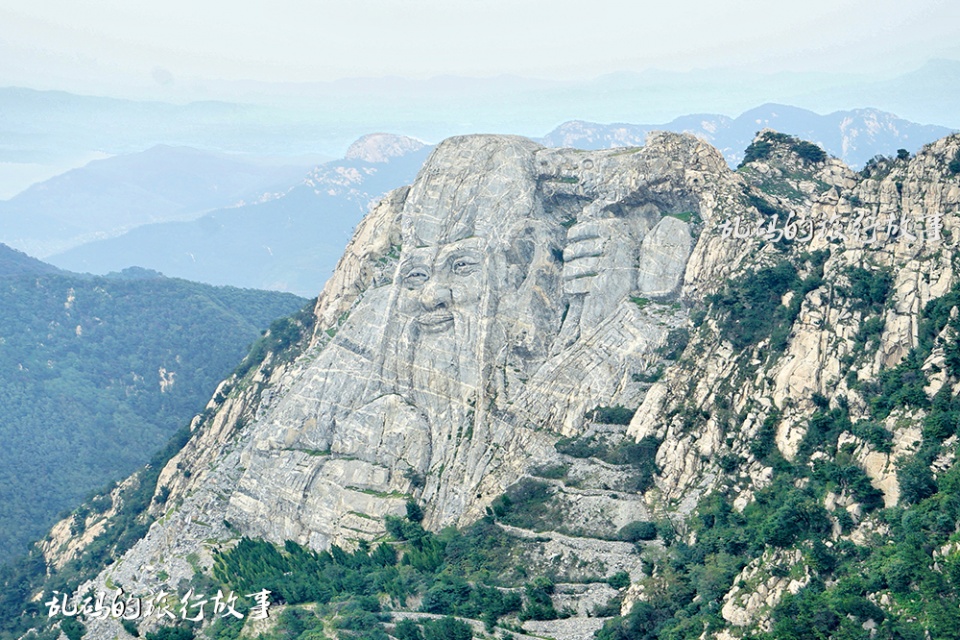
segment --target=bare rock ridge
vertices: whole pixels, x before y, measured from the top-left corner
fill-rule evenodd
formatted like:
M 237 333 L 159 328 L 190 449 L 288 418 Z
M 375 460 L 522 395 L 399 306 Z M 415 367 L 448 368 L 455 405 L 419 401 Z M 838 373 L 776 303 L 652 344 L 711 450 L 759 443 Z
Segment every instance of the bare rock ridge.
M 359 160 L 372 163 L 381 163 L 386 162 L 393 158 L 400 157 L 419 150 L 426 146 L 424 142 L 406 136 L 383 133 L 375 133 L 363 136 L 351 144 L 345 155 L 345 160 Z
M 960 147 L 960 137 L 944 138 L 908 160 L 860 174 L 793 142 L 760 134 L 761 152 L 740 171 L 731 171 L 719 151 L 690 135 L 655 133 L 642 148 L 595 151 L 549 149 L 517 136 L 452 137 L 437 146 L 412 185 L 390 193 L 364 219 L 317 302 L 315 331 L 309 349 L 292 364 L 267 361 L 245 379 L 226 381 L 185 448 L 166 466 L 157 485 L 169 491 L 168 511 L 133 549 L 99 576 L 141 590 L 157 584 L 161 557 L 169 584 L 191 575 L 188 552 L 210 567 L 211 540 L 226 540 L 237 534 L 324 548 L 332 544 L 349 546 L 384 534 L 383 515 L 400 515 L 411 498 L 423 505 L 428 529 L 473 522 L 506 489 L 538 468 L 563 462 L 582 479 L 578 484 L 555 482 L 555 502 L 591 535 L 608 539 L 626 523 L 660 517 L 682 523 L 700 499 L 729 475 L 722 461 L 736 458 L 740 473 L 732 488 L 742 509 L 774 472 L 752 444 L 775 417 L 775 445 L 786 459 L 795 458 L 817 398 L 848 404 L 852 421 L 867 418 L 869 402 L 854 380 L 871 380 L 917 345 L 917 312 L 956 282 L 951 238 L 959 237 L 960 186 L 945 167 Z M 822 267 L 822 277 L 805 291 L 783 293 L 783 305 L 796 301 L 781 338 L 742 338 L 743 322 L 726 324 L 715 297 L 731 280 L 792 259 L 801 278 Z M 625 432 L 632 440 L 656 443 L 658 475 L 640 492 L 629 490 L 614 467 L 558 453 L 557 440 L 603 434 L 595 408 L 638 408 Z M 873 352 L 856 342 L 867 311 L 835 292 L 847 284 L 853 269 L 889 270 L 894 280 Z M 913 446 L 901 414 L 892 412 L 886 423 L 896 445 L 885 453 L 850 434 L 850 450 L 889 504 L 897 504 L 896 454 Z M 772 580 L 780 591 L 751 599 L 740 587 L 729 595 L 723 615 L 732 626 L 755 625 L 791 582 Z M 591 551 L 627 570 L 634 582 L 644 575 L 638 559 L 625 559 L 615 543 L 594 542 Z M 580 543 L 557 535 L 551 544 L 570 550 Z M 632 588 L 624 610 L 644 594 Z M 829 510 L 851 505 L 836 495 Z M 106 620 L 96 637 L 110 636 Z

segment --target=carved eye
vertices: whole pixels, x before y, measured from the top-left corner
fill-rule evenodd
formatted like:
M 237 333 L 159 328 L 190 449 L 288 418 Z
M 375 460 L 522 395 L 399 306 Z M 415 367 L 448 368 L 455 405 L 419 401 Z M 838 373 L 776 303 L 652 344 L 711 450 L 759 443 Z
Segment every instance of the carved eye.
M 473 272 L 478 264 L 478 260 L 469 256 L 456 257 L 452 262 L 452 271 L 456 274 L 467 274 Z
M 429 273 L 425 268 L 419 267 L 412 267 L 407 271 L 403 277 L 403 284 L 409 288 L 414 288 L 422 286 L 429 279 Z

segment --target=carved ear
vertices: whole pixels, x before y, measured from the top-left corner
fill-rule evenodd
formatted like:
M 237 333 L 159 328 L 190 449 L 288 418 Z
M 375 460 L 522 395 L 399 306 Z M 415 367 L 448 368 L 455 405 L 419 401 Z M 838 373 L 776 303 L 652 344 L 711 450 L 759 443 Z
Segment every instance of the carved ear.
M 529 275 L 531 266 L 536 265 L 542 266 L 558 262 L 557 256 L 562 256 L 562 249 L 557 241 L 556 234 L 551 234 L 544 225 L 528 222 L 520 230 L 513 233 L 510 243 L 505 253 L 505 257 L 510 277 L 510 284 L 519 287 Z
M 533 238 L 533 228 L 527 227 L 518 235 L 514 237 L 507 251 L 507 263 L 510 265 L 528 265 L 533 262 L 536 252 L 536 245 Z

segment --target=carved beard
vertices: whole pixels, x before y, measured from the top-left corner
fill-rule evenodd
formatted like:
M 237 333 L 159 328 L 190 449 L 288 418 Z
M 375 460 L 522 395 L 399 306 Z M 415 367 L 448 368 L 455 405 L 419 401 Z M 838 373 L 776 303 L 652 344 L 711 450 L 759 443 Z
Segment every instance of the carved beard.
M 408 325 L 410 350 L 409 390 L 411 399 L 428 417 L 435 442 L 451 436 L 455 439 L 458 434 L 453 430 L 458 430 L 467 418 L 467 399 L 476 396 L 479 374 L 477 323 L 477 310 L 469 310 L 470 315 L 455 310 L 452 326 L 445 331 L 433 333 L 423 330 L 415 320 Z

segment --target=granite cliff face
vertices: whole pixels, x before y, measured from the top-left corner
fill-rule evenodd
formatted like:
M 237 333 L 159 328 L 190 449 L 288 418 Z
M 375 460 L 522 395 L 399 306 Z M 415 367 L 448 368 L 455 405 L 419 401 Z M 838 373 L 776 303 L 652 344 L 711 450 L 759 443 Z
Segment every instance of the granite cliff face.
M 774 476 L 771 450 L 755 446 L 763 439 L 786 461 L 817 460 L 806 435 L 815 412 L 842 407 L 852 423 L 876 420 L 870 384 L 918 345 L 921 310 L 956 284 L 952 239 L 959 236 L 960 183 L 947 167 L 960 148 L 960 138 L 945 138 L 907 159 L 871 166 L 861 175 L 787 137 L 762 133 L 745 168 L 732 172 L 719 152 L 692 136 L 657 133 L 642 148 L 599 151 L 546 149 L 526 139 L 503 136 L 454 137 L 437 146 L 412 185 L 392 192 L 366 216 L 317 302 L 310 346 L 294 361 L 266 360 L 243 379 L 228 379 L 195 425 L 192 439 L 164 469 L 157 484 L 168 492 L 166 513 L 125 557 L 99 576 L 139 590 L 157 584 L 161 559 L 168 584 L 192 575 L 189 552 L 209 568 L 214 541 L 241 535 L 319 548 L 375 539 L 384 533 L 383 515 L 402 515 L 409 499 L 422 504 L 428 529 L 474 522 L 512 484 L 551 465 L 565 465 L 565 480 L 552 483 L 552 499 L 581 538 L 552 537 L 560 558 L 586 553 L 627 571 L 634 583 L 624 599 L 624 612 L 650 596 L 642 581 L 653 578 L 638 556 L 608 540 L 630 521 L 671 521 L 682 536 L 700 499 L 721 488 L 741 511 Z M 879 447 L 853 428 L 840 434 L 840 444 L 892 507 L 898 502 L 897 459 L 916 450 L 918 411 L 904 404 L 879 419 L 892 445 Z M 770 608 L 810 577 L 769 577 L 759 557 L 723 597 L 725 625 L 763 628 Z M 561 443 L 596 437 L 622 439 L 654 444 L 658 473 L 639 486 L 614 465 L 566 453 Z M 855 528 L 834 524 L 833 539 L 862 537 L 874 527 L 852 492 L 837 488 L 822 504 L 837 524 L 839 509 L 851 515 Z M 946 372 L 943 351 L 932 350 L 923 367 L 935 369 L 927 395 L 955 382 Z M 883 272 L 891 277 L 880 304 L 857 288 L 863 278 Z M 637 409 L 625 430 L 599 418 L 598 409 Z M 789 272 L 782 291 L 762 279 Z M 737 293 L 756 282 L 762 295 Z M 787 563 L 794 550 L 771 555 Z
M 532 466 L 553 460 L 555 437 L 582 432 L 587 411 L 598 405 L 639 404 L 644 389 L 630 377 L 654 367 L 671 323 L 681 323 L 682 313 L 658 305 L 659 314 L 630 302 L 628 294 L 675 300 L 692 245 L 691 224 L 672 215 L 695 213 L 709 218 L 726 185 L 697 186 L 702 172 L 722 169 L 722 160 L 712 149 L 689 138 L 665 135 L 640 152 L 587 154 L 544 150 L 526 140 L 498 137 L 449 139 L 434 153 L 411 188 L 394 195 L 371 214 L 340 267 L 350 274 L 352 248 L 381 254 L 365 256 L 367 281 L 355 286 L 353 303 L 337 308 L 336 334 L 320 333 L 316 357 L 289 382 L 290 390 L 251 427 L 251 442 L 239 457 L 244 471 L 226 509 L 226 519 L 254 535 L 324 546 L 375 533 L 381 525 L 369 517 L 400 512 L 411 495 L 423 501 L 430 527 L 475 520 L 491 501 Z M 329 316 L 324 305 L 342 301 L 343 294 L 320 299 L 320 317 Z M 335 277 L 329 288 L 334 291 L 344 283 Z

